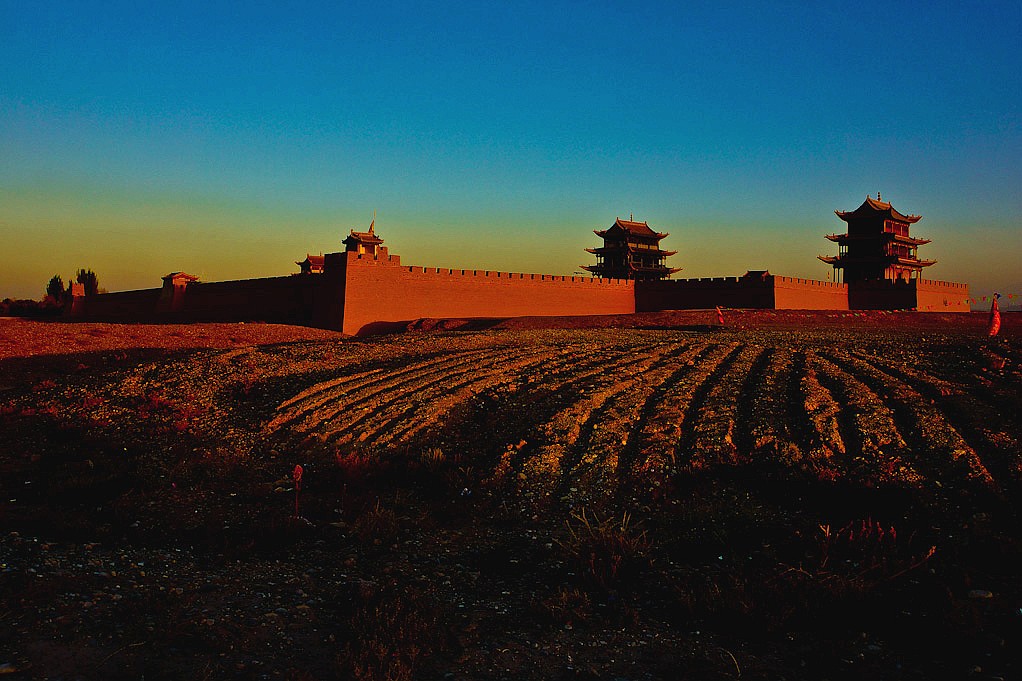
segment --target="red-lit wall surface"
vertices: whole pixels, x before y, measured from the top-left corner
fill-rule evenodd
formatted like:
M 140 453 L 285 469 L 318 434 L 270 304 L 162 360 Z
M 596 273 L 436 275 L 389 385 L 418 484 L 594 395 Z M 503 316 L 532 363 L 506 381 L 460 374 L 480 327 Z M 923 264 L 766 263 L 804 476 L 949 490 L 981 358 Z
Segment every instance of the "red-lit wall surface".
M 633 282 L 579 277 L 401 266 L 398 256 L 385 256 L 378 259 L 347 252 L 345 260 L 343 319 L 342 332 L 349 334 L 372 331 L 372 323 L 408 321 L 424 318 L 465 318 L 626 314 L 635 313 L 635 290 Z
M 808 279 L 779 276 L 773 276 L 774 298 L 774 309 L 833 310 L 849 310 L 848 287 L 844 284 Z
M 916 307 L 917 311 L 934 312 L 970 312 L 969 293 L 967 284 L 920 279 L 916 283 Z

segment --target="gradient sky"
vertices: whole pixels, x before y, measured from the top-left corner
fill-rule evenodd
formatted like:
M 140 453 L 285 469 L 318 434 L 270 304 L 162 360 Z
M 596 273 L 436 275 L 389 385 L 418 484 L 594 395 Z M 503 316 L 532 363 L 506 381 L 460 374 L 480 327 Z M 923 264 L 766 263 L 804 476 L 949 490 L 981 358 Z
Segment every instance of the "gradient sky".
M 405 264 L 568 274 L 595 260 L 582 249 L 600 243 L 592 232 L 630 214 L 665 233 L 681 276 L 735 276 L 751 268 L 824 280 L 831 269 L 815 258 L 837 250 L 823 235 L 845 230 L 833 209 L 852 210 L 877 190 L 900 211 L 924 215 L 912 233 L 934 240 L 919 255 L 939 260 L 927 277 L 970 283 L 974 297 L 996 290 L 1022 293 L 1022 2 L 815 3 L 537 2 L 250 2 L 246 3 L 34 2 L 0 0 L 0 297 L 40 298 L 50 276 L 92 267 L 107 290 L 157 287 L 163 274 L 181 269 L 209 281 L 292 273 L 305 254 L 336 251 L 350 228 L 365 229 L 376 209 L 378 232 Z

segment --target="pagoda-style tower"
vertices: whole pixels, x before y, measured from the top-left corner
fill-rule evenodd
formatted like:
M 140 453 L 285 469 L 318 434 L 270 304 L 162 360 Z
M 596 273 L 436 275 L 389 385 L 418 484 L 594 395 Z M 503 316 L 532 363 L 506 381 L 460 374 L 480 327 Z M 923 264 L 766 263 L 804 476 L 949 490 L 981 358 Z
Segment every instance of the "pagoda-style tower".
M 673 255 L 677 252 L 660 250 L 659 241 L 669 235 L 653 231 L 646 222 L 638 222 L 617 218 L 614 224 L 606 230 L 594 230 L 595 234 L 604 239 L 604 245 L 599 248 L 587 248 L 586 251 L 597 256 L 597 264 L 589 266 L 583 265 L 582 268 L 601 278 L 643 280 L 658 280 L 668 278 L 680 269 L 667 267 L 663 262 L 666 257 Z
M 849 284 L 866 281 L 886 280 L 891 281 L 918 279 L 923 268 L 934 264 L 936 260 L 920 260 L 917 256 L 917 247 L 929 243 L 928 239 L 915 238 L 909 235 L 909 226 L 920 220 L 922 216 L 901 214 L 888 203 L 882 201 L 879 191 L 876 200 L 867 195 L 865 201 L 854 211 L 835 211 L 836 215 L 847 224 L 847 234 L 827 234 L 826 238 L 838 244 L 840 253 L 836 256 L 818 256 L 820 260 L 832 265 L 835 270 L 835 280 L 839 280 L 840 270 L 844 269 L 842 281 Z
M 296 261 L 296 263 L 300 268 L 301 274 L 319 274 L 323 273 L 325 259 L 323 255 L 315 255 L 307 254 L 305 261 Z
M 383 240 L 374 233 L 375 216 L 367 232 L 357 232 L 352 229 L 349 235 L 342 242 L 345 246 L 345 252 L 355 252 L 361 255 L 365 255 L 378 256 Z

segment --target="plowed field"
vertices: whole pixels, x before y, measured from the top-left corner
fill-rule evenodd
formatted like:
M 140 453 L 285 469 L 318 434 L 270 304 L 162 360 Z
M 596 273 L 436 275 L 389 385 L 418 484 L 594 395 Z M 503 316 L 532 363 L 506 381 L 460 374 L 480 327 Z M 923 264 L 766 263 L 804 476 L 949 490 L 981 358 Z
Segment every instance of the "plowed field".
M 737 314 L 723 328 L 694 314 L 639 318 L 645 328 L 522 328 L 523 322 L 461 324 L 462 330 L 343 340 L 324 332 L 263 326 L 273 342 L 260 343 L 258 326 L 184 326 L 171 345 L 138 341 L 151 327 L 88 325 L 105 349 L 56 351 L 14 340 L 47 330 L 73 335 L 75 326 L 4 322 L 9 351 L 0 365 L 0 523 L 0 662 L 29 677 L 100 678 L 763 678 L 1010 678 L 1022 672 L 1014 657 L 1022 642 L 1022 548 L 1018 513 L 1022 480 L 1022 344 L 1016 319 L 1006 314 L 1001 337 L 989 340 L 978 317 L 890 315 Z M 110 341 L 134 333 L 134 344 Z

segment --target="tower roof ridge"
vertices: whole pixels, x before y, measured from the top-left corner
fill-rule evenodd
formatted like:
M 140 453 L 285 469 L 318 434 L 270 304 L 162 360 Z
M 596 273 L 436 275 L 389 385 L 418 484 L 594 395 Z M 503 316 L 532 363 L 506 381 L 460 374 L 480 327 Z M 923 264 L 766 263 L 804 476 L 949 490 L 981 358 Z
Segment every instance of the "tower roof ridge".
M 878 198 L 867 195 L 864 201 L 859 207 L 852 211 L 848 211 L 834 210 L 835 214 L 841 219 L 846 222 L 853 217 L 862 217 L 867 215 L 880 213 L 885 214 L 888 218 L 902 222 L 913 223 L 918 222 L 922 216 L 912 214 L 906 215 L 901 213 L 894 208 L 890 202 L 886 202 Z

